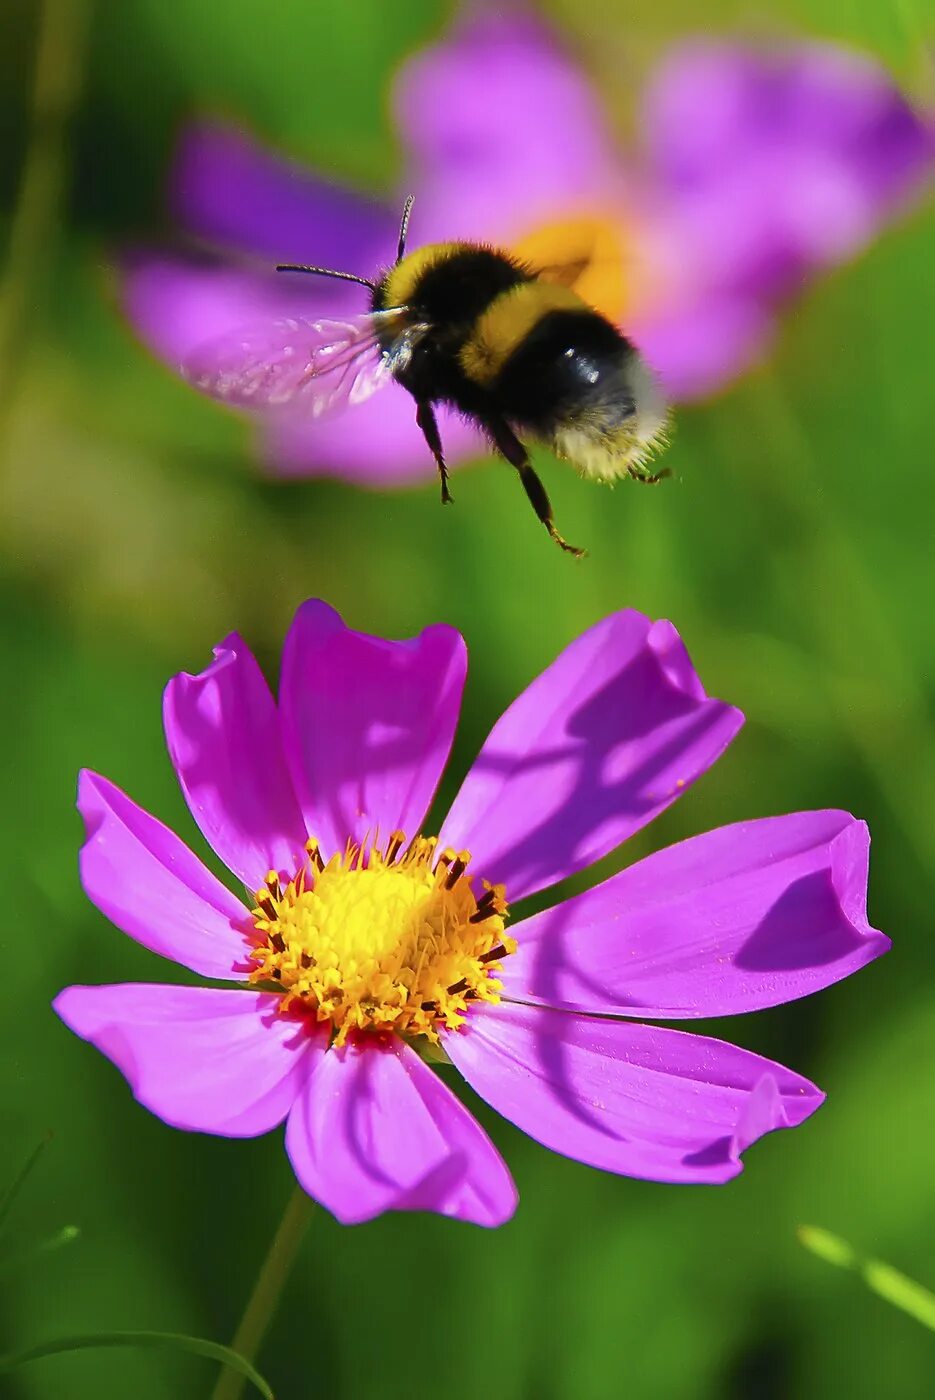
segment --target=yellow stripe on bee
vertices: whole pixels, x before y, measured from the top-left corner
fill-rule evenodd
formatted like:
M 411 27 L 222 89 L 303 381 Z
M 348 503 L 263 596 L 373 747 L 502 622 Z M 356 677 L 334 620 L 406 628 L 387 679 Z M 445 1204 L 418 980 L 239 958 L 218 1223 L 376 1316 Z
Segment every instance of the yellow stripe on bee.
M 500 294 L 483 312 L 459 354 L 461 368 L 469 380 L 481 385 L 491 384 L 509 357 L 544 316 L 555 310 L 585 311 L 589 309 L 584 301 L 568 287 L 539 281 L 532 281 L 515 286 Z
M 472 245 L 453 242 L 424 245 L 408 254 L 389 271 L 383 285 L 383 304 L 387 307 L 409 305 L 421 280 L 429 270 Z

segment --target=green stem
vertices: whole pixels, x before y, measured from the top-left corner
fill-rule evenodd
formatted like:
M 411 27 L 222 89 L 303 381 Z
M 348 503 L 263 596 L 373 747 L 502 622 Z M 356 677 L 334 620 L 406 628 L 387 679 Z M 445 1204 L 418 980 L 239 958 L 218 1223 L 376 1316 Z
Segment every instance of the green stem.
M 266 1331 L 275 1312 L 316 1205 L 297 1185 L 290 1198 L 261 1267 L 246 1307 L 231 1344 L 231 1349 L 250 1362 L 255 1359 Z M 212 1394 L 212 1400 L 240 1400 L 246 1377 L 231 1370 L 224 1370 Z
M 10 230 L 6 273 L 0 301 L 0 417 L 5 417 L 14 399 L 29 337 L 29 328 L 39 304 L 42 280 L 54 244 L 66 180 L 68 131 L 81 89 L 88 22 L 88 0 L 44 0 L 39 11 L 36 59 L 31 101 L 30 134 Z

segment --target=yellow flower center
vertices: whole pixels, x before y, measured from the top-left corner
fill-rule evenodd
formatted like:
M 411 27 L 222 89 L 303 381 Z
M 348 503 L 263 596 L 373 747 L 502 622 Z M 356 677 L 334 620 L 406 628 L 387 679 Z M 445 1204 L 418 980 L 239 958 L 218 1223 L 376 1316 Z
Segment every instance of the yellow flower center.
M 679 248 L 670 248 L 649 215 L 634 208 L 624 209 L 618 206 L 592 210 L 582 209 L 564 218 L 547 221 L 525 231 L 511 244 L 513 251 L 545 281 L 566 286 L 614 324 L 624 327 L 677 300 L 682 279 Z
M 498 1002 L 501 985 L 496 976 L 502 958 L 515 950 L 517 943 L 503 932 L 507 911 L 503 887 L 485 883 L 478 899 L 465 875 L 470 854 L 446 849 L 435 859 L 436 839 L 418 837 L 406 847 L 404 833 L 396 831 L 383 849 L 352 846 L 324 863 L 314 839 L 307 844 L 308 858 L 287 886 L 271 871 L 251 913 L 258 942 L 251 955 L 257 966 L 248 979 L 253 983 L 274 983 L 284 990 L 280 1011 L 304 1009 L 319 1022 L 331 1023 L 335 1044 L 342 1044 L 350 1033 L 392 1031 L 408 1037 L 424 1036 L 437 1044 L 440 1030 L 461 1026 L 470 1001 Z
M 582 213 L 538 226 L 513 244 L 514 251 L 537 272 L 542 280 L 570 287 L 589 305 L 600 312 L 614 324 L 620 323 L 629 307 L 631 284 L 629 273 L 630 252 L 621 219 L 618 215 Z

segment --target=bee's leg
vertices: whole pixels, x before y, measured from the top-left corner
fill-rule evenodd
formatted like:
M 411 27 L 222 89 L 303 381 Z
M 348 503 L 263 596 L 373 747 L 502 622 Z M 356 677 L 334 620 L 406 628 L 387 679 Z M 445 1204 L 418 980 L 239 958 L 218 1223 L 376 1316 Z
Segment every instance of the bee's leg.
M 441 485 L 441 498 L 442 504 L 452 503 L 453 499 L 450 493 L 448 482 L 448 470 L 444 458 L 441 440 L 433 407 L 430 401 L 416 401 L 416 421 L 434 457 L 439 473 Z
M 555 528 L 551 504 L 545 488 L 530 462 L 525 448 L 506 422 L 500 419 L 491 419 L 485 423 L 494 445 L 507 461 L 516 468 L 527 496 L 539 520 L 545 527 L 553 540 L 565 551 L 577 557 L 583 557 L 586 552 L 569 544 Z
M 631 478 L 642 484 L 657 484 L 663 480 L 671 476 L 671 468 L 667 467 L 656 473 L 649 473 L 640 467 L 632 468 L 628 471 Z

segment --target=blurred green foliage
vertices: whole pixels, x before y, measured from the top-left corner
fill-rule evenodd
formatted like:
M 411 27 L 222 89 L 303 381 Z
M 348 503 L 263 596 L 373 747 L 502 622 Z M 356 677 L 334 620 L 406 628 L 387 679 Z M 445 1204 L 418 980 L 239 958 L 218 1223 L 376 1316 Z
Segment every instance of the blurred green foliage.
M 935 1294 L 891 1265 L 879 1260 L 861 1257 L 847 1242 L 819 1227 L 801 1225 L 798 1232 L 800 1242 L 818 1257 L 835 1266 L 854 1272 L 869 1289 L 929 1329 L 935 1332 Z
M 709 690 L 744 707 L 749 724 L 721 765 L 625 852 L 625 858 L 729 820 L 811 806 L 842 805 L 869 819 L 874 837 L 870 915 L 895 938 L 893 955 L 819 998 L 712 1029 L 790 1063 L 829 1090 L 828 1104 L 807 1126 L 754 1148 L 743 1177 L 724 1190 L 678 1189 L 611 1178 L 550 1155 L 477 1108 L 514 1170 L 523 1198 L 516 1220 L 494 1235 L 421 1215 L 345 1230 L 319 1213 L 261 1363 L 279 1396 L 473 1397 L 674 1400 L 918 1396 L 931 1386 L 933 1339 L 909 1320 L 802 1255 L 794 1228 L 811 1219 L 930 1279 L 935 1217 L 935 943 L 930 934 L 935 892 L 935 479 L 932 472 L 933 210 L 922 210 L 789 312 L 772 364 L 711 404 L 681 413 L 668 461 L 676 479 L 658 490 L 603 493 L 545 462 L 560 526 L 592 552 L 580 567 L 549 546 L 506 470 L 488 462 L 459 475 L 456 508 L 440 512 L 435 486 L 379 496 L 331 482 L 274 482 L 258 474 L 243 427 L 189 392 L 140 348 L 118 313 L 109 263 L 116 246 L 160 231 L 161 179 L 177 127 L 193 109 L 227 111 L 321 170 L 380 189 L 392 183 L 397 155 L 384 104 L 393 66 L 448 18 L 435 0 L 200 4 L 127 0 L 94 8 L 60 216 L 42 230 L 0 402 L 0 712 L 8 786 L 0 845 L 6 902 L 2 1058 L 6 1178 L 48 1126 L 56 1141 L 18 1203 L 11 1242 L 47 1237 L 66 1219 L 81 1227 L 81 1240 L 0 1281 L 3 1351 L 65 1333 L 151 1327 L 228 1339 L 291 1186 L 280 1138 L 237 1143 L 174 1133 L 135 1105 L 118 1073 L 58 1024 L 47 1003 L 66 982 L 167 979 L 174 973 L 112 929 L 83 899 L 76 877 L 75 771 L 99 768 L 184 834 L 192 834 L 160 740 L 159 692 L 171 672 L 201 667 L 224 632 L 239 627 L 272 672 L 290 613 L 309 594 L 327 597 L 353 625 L 398 637 L 442 618 L 463 629 L 473 656 L 464 720 L 443 800 L 503 705 L 572 637 L 607 611 L 630 604 L 678 623 Z M 642 12 L 610 0 L 582 6 L 555 3 L 625 127 L 641 75 L 668 39 L 698 25 L 698 9 L 680 0 Z M 88 1353 L 39 1361 L 12 1379 L 14 1400 L 207 1394 L 203 1366 L 166 1354 Z M 922 91 L 923 4 L 791 0 L 755 13 L 756 30 L 822 34 L 866 46 Z M 29 0 L 6 0 L 0 47 L 0 236 L 5 236 L 23 168 L 38 8 Z M 752 22 L 747 4 L 719 0 L 704 11 L 708 29 Z

